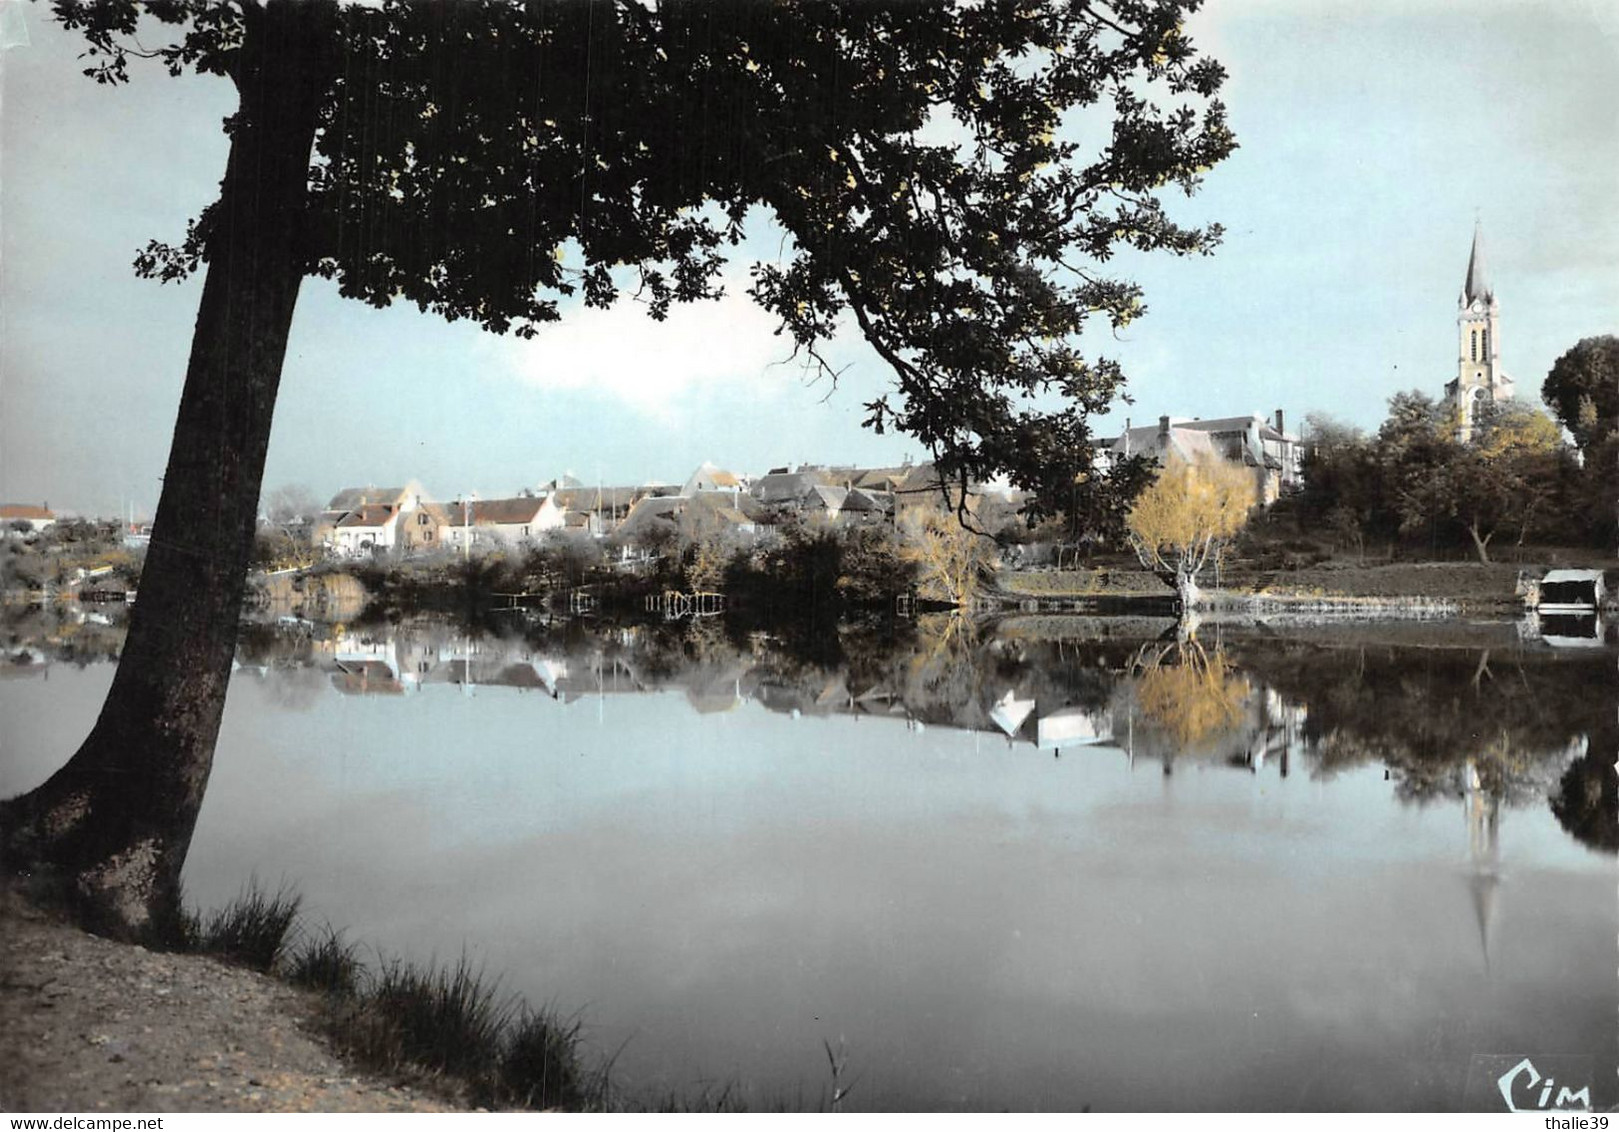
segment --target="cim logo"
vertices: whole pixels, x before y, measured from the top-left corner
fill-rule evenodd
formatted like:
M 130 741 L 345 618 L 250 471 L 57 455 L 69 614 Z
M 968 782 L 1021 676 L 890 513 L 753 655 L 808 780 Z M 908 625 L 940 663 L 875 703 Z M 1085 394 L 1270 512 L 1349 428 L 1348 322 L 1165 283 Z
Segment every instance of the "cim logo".
M 1551 1077 L 1542 1077 L 1529 1058 L 1525 1057 L 1497 1080 L 1499 1092 L 1508 1110 L 1513 1112 L 1547 1110 L 1589 1111 L 1591 1106 L 1590 1087 L 1588 1083 L 1576 1092 L 1565 1085 L 1558 1088 L 1554 1099 L 1553 1089 L 1557 1082 Z M 1525 1103 L 1529 1097 L 1533 1098 L 1532 1103 Z
M 1469 1076 L 1469 1108 L 1513 1112 L 1591 1111 L 1592 1107 L 1592 1065 L 1589 1056 L 1549 1055 L 1538 1058 L 1514 1055 L 1475 1055 Z

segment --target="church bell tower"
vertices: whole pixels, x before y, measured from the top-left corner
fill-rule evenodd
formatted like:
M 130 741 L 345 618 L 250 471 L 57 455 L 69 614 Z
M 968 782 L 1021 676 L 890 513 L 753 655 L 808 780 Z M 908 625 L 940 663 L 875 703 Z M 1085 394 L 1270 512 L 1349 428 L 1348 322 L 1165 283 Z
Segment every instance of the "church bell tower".
M 1480 225 L 1476 223 L 1466 274 L 1458 303 L 1458 376 L 1446 386 L 1446 401 L 1458 409 L 1458 439 L 1465 443 L 1471 441 L 1476 413 L 1482 404 L 1510 400 L 1513 396 L 1513 381 L 1499 366 L 1499 307 L 1485 266 Z

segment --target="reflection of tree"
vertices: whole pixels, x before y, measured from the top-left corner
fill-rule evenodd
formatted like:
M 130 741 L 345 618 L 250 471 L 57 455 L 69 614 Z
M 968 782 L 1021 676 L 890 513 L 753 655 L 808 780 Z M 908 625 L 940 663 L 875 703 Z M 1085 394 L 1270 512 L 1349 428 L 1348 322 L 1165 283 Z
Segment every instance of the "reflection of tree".
M 1197 641 L 1191 640 L 1160 648 L 1149 658 L 1143 657 L 1143 670 L 1136 684 L 1135 695 L 1145 721 L 1160 728 L 1179 753 L 1206 746 L 1226 737 L 1243 720 L 1252 685 L 1237 671 L 1220 648 L 1211 655 Z
M 1480 789 L 1512 805 L 1543 797 L 1581 737 L 1612 727 L 1612 657 L 1575 657 L 1517 648 L 1468 648 L 1332 647 L 1305 643 L 1243 642 L 1235 646 L 1245 670 L 1286 696 L 1310 706 L 1305 732 L 1322 772 L 1380 761 L 1394 773 L 1401 796 L 1415 801 L 1460 797 L 1465 788 L 1463 768 L 1472 762 Z
M 1551 809 L 1564 829 L 1585 846 L 1610 854 L 1619 853 L 1619 776 L 1615 765 L 1619 758 L 1619 731 L 1610 723 L 1590 737 L 1585 753 L 1567 767 L 1550 800 Z
M 979 642 L 978 630 L 971 618 L 959 612 L 927 616 L 919 619 L 914 649 L 904 665 L 900 690 L 906 707 L 912 714 L 923 715 L 940 708 L 947 709 L 962 726 L 984 726 L 985 716 L 979 707 L 980 672 L 977 653 Z

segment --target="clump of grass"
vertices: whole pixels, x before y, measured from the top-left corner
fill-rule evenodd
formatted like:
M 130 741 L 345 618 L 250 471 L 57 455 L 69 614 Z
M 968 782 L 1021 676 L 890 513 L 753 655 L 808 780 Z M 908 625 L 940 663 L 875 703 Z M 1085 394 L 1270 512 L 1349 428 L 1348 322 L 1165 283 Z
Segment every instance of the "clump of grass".
M 237 898 L 190 931 L 195 937 L 195 949 L 220 956 L 263 972 L 270 972 L 282 956 L 291 937 L 302 898 L 284 887 L 271 895 L 261 889 L 256 880 L 251 882 Z
M 296 985 L 318 991 L 333 999 L 350 999 L 356 997 L 360 990 L 363 969 L 355 946 L 344 939 L 341 932 L 328 926 L 320 936 L 306 939 L 283 963 L 287 979 Z
M 337 1018 L 337 1037 L 354 1054 L 375 1065 L 391 1068 L 409 1065 L 466 1082 L 477 1094 L 488 1094 L 497 1081 L 503 1050 L 502 1035 L 513 1009 L 512 1001 L 500 999 L 495 982 L 489 981 L 463 957 L 454 966 L 423 969 L 396 959 L 384 960 L 366 988 Z
M 523 1005 L 515 1013 L 503 1036 L 499 1076 L 500 1092 L 513 1103 L 532 1108 L 579 1108 L 588 1106 L 602 1092 L 596 1075 L 586 1071 L 581 1055 L 581 1021 L 578 1015 L 563 1017 L 551 1010 L 535 1011 Z

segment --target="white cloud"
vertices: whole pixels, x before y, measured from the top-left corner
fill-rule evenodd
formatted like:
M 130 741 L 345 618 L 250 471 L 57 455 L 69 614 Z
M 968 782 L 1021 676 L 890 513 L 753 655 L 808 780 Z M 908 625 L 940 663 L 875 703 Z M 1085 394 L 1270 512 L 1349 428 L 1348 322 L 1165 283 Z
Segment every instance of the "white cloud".
M 662 323 L 650 318 L 643 304 L 623 299 L 609 309 L 574 309 L 527 341 L 514 338 L 493 339 L 495 372 L 537 388 L 561 392 L 588 392 L 612 397 L 646 416 L 667 419 L 674 415 L 682 399 L 746 386 L 754 396 L 771 396 L 784 367 L 790 372 L 802 363 L 792 357 L 791 338 L 774 334 L 777 322 L 746 294 L 746 275 L 734 271 L 725 277 L 726 293 L 720 300 L 674 305 Z

